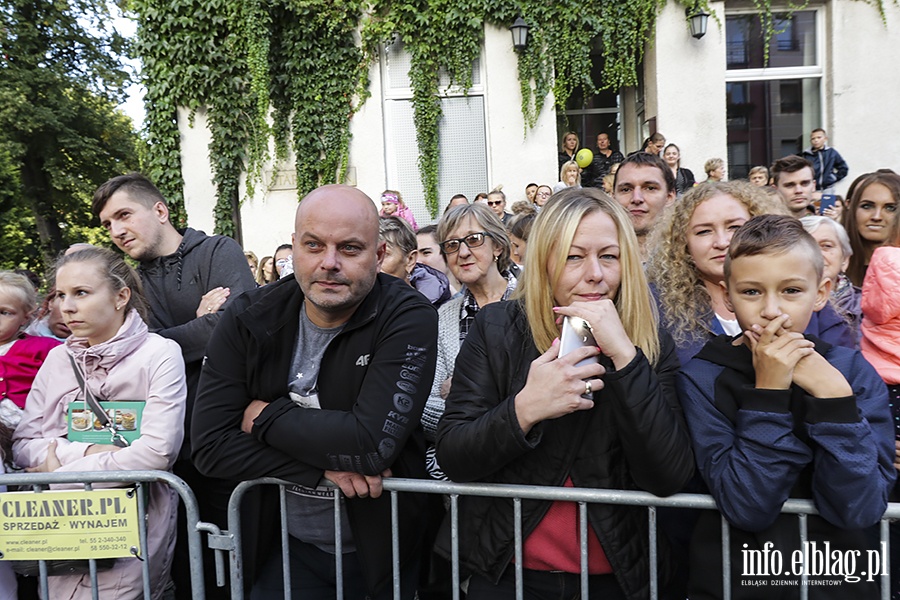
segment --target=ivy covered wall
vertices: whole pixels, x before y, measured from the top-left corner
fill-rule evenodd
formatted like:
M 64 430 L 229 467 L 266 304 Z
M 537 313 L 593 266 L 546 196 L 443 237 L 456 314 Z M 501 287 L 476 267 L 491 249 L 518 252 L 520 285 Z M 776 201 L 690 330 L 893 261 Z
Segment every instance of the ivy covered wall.
M 593 93 L 588 49 L 594 36 L 602 36 L 605 64 L 603 87 L 619 88 L 635 85 L 646 42 L 650 39 L 661 0 L 615 0 L 595 2 L 528 0 L 389 0 L 359 1 L 303 0 L 134 0 L 131 5 L 139 20 L 137 50 L 144 63 L 150 174 L 170 200 L 177 218 L 185 220 L 177 114 L 179 105 L 193 111 L 205 106 L 212 138 L 209 149 L 216 194 L 215 231 L 234 235 L 241 176 L 246 173 L 249 193 L 261 182 L 262 167 L 272 156 L 283 161 L 291 149 L 295 160 L 298 198 L 317 186 L 343 180 L 349 151 L 351 117 L 368 98 L 368 70 L 382 46 L 399 36 L 410 55 L 415 127 L 426 202 L 433 215 L 437 211 L 439 97 L 438 74 L 444 70 L 457 86 L 469 87 L 472 64 L 481 51 L 485 23 L 505 28 L 521 15 L 531 27 L 528 47 L 517 56 L 522 110 L 526 127 L 533 126 L 550 92 L 561 107 L 576 87 Z

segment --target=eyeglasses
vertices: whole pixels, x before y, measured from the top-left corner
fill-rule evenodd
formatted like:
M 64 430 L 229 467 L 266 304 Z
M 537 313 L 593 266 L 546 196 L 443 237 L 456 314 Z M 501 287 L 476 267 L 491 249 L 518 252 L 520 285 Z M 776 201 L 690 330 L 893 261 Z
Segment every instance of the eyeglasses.
M 484 244 L 486 236 L 490 236 L 485 232 L 476 232 L 468 235 L 462 238 L 454 239 L 450 239 L 440 243 L 440 247 L 445 254 L 452 254 L 458 252 L 462 243 L 465 243 L 468 248 L 471 249 L 479 247 Z
M 501 200 L 496 200 L 498 201 L 487 201 L 486 203 L 490 206 L 496 206 L 500 205 L 505 201 Z
M 541 192 L 537 192 L 537 196 L 544 197 L 549 197 L 551 196 L 551 192 L 545 191 L 539 191 Z

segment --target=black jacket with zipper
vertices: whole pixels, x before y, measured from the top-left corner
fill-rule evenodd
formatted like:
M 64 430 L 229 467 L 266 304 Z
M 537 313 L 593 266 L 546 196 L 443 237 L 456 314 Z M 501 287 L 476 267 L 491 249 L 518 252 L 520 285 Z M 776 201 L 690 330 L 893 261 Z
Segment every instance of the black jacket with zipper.
M 679 365 L 671 338 L 661 330 L 661 355 L 656 366 L 651 366 L 641 350 L 626 368 L 616 372 L 609 358 L 600 357 L 607 370 L 603 389 L 594 393 L 594 408 L 537 424 L 526 436 L 519 427 L 513 400 L 525 384 L 531 362 L 540 355 L 532 339 L 525 314 L 518 301 L 487 305 L 478 315 L 459 353 L 446 409 L 437 431 L 437 459 L 445 473 L 454 481 L 561 486 L 569 476 L 576 487 L 649 491 L 662 497 L 679 491 L 692 476 L 694 465 L 689 436 L 674 389 L 674 378 Z M 512 499 L 461 496 L 459 523 L 460 560 L 463 568 L 497 582 L 515 554 Z M 589 519 L 621 587 L 629 598 L 649 598 L 649 559 L 647 510 L 639 507 L 588 504 Z M 527 538 L 547 512 L 551 501 L 523 501 L 522 506 L 523 535 Z M 450 556 L 449 530 L 446 525 L 438 542 L 438 551 Z M 666 556 L 665 543 L 660 535 L 661 556 Z M 661 573 L 668 571 L 668 561 L 663 559 Z
M 349 471 L 376 476 L 389 467 L 395 477 L 425 478 L 424 443 L 420 419 L 432 382 L 436 358 L 437 314 L 425 298 L 402 281 L 380 273 L 371 291 L 327 349 L 320 365 L 317 390 L 322 410 L 300 408 L 289 397 L 288 384 L 303 295 L 294 277 L 249 292 L 234 300 L 222 317 L 207 348 L 192 425 L 193 459 L 198 469 L 209 476 L 240 480 L 274 476 L 314 488 L 326 470 Z M 346 500 L 350 524 L 369 590 L 375 592 L 391 580 L 391 529 L 389 493 L 377 498 Z M 400 495 L 400 542 L 402 563 L 419 552 L 424 501 L 419 495 Z M 271 403 L 255 420 L 251 436 L 240 431 L 243 411 L 253 398 Z M 278 527 L 278 518 L 271 518 L 271 526 Z

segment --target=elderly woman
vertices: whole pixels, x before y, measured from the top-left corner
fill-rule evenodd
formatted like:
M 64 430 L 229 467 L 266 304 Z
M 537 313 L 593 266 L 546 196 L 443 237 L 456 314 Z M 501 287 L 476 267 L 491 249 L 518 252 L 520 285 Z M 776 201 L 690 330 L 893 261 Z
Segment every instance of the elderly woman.
M 437 440 L 437 458 L 451 480 L 611 489 L 640 489 L 662 496 L 677 492 L 693 474 L 693 460 L 688 434 L 674 390 L 674 376 L 679 366 L 671 338 L 658 329 L 630 218 L 620 205 L 597 189 L 563 190 L 542 211 L 532 227 L 523 283 L 516 300 L 484 307 L 474 322 L 459 355 Z M 591 503 L 588 507 L 588 569 L 591 598 L 637 598 L 649 595 L 649 554 L 646 512 L 640 508 Z M 522 504 L 524 597 L 563 597 L 563 590 L 578 590 L 581 556 L 575 503 L 525 500 Z M 515 589 L 513 504 L 511 499 L 466 496 L 459 499 L 459 557 L 464 568 L 474 573 L 468 589 L 468 599 L 511 598 Z M 561 357 L 559 339 L 561 317 L 577 318 L 592 330 L 596 344 L 580 347 Z M 660 546 L 664 574 L 669 563 L 664 541 Z M 439 550 L 449 553 L 449 539 L 440 539 Z
M 724 260 L 733 233 L 745 222 L 756 215 L 784 212 L 783 205 L 775 201 L 761 189 L 745 181 L 709 183 L 693 188 L 677 203 L 668 208 L 654 232 L 651 244 L 653 251 L 648 266 L 648 275 L 656 293 L 662 323 L 675 340 L 680 361 L 684 364 L 694 356 L 710 338 L 723 333 L 737 335 L 741 333 L 734 314 L 726 306 L 724 289 L 721 284 L 724 280 Z M 854 335 L 847 324 L 831 307 L 827 306 L 819 312 L 814 314 L 806 331 L 832 344 L 854 347 Z
M 512 272 L 511 247 L 506 230 L 493 212 L 482 203 L 454 208 L 440 220 L 437 233 L 442 254 L 446 257 L 449 269 L 462 285 L 461 294 L 439 308 L 438 349 L 434 383 L 422 419 L 426 440 L 433 445 L 438 422 L 444 410 L 444 403 L 450 388 L 450 381 L 459 349 L 470 329 L 477 313 L 488 304 L 507 299 L 515 289 L 517 281 Z M 432 445 L 428 451 L 429 470 L 433 476 L 440 479 L 445 478 L 434 461 L 434 450 Z
M 706 182 L 717 182 L 725 180 L 725 164 L 723 159 L 719 158 L 710 158 L 704 165 L 704 169 L 707 176 Z
M 861 302 L 862 290 L 851 283 L 845 272 L 853 253 L 847 233 L 842 225 L 829 217 L 811 215 L 800 219 L 805 230 L 810 233 L 817 242 L 822 252 L 824 261 L 824 276 L 832 281 L 831 302 L 836 311 L 850 324 L 855 334 L 858 334 L 862 317 Z

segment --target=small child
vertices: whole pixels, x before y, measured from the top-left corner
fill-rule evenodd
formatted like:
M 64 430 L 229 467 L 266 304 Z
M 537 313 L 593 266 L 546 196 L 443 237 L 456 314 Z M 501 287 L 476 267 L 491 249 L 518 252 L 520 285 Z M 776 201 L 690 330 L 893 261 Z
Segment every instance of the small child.
M 869 549 L 885 562 L 872 527 L 884 513 L 896 474 L 893 467 L 894 444 L 886 387 L 859 351 L 830 345 L 803 333 L 814 311 L 820 310 L 828 300 L 832 280 L 823 277 L 823 258 L 818 246 L 798 220 L 777 214 L 753 217 L 733 235 L 724 268 L 728 308 L 734 312 L 743 332 L 737 339 L 722 335 L 709 342 L 678 376 L 678 390 L 693 441 L 698 469 L 730 526 L 732 598 L 799 598 L 801 573 L 807 569 L 809 599 L 835 598 L 878 599 L 880 578 L 870 574 Z M 720 515 L 704 510 L 691 541 L 689 598 L 722 598 Z M 787 498 L 811 498 L 820 514 L 808 517 L 808 540 L 801 545 L 797 516 L 779 514 Z
M 25 276 L 13 272 L 1 271 L 0 276 L 0 420 L 14 430 L 21 417 L 22 410 L 36 374 L 51 349 L 61 343 L 53 338 L 31 336 L 23 333 L 37 306 L 37 295 L 33 286 Z
M 404 203 L 400 192 L 392 190 L 385 190 L 382 194 L 380 200 L 382 205 L 382 209 L 379 215 L 385 217 L 393 216 L 402 218 L 407 221 L 415 233 L 418 229 L 416 221 L 411 209 Z

